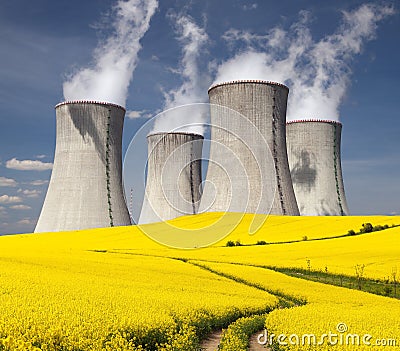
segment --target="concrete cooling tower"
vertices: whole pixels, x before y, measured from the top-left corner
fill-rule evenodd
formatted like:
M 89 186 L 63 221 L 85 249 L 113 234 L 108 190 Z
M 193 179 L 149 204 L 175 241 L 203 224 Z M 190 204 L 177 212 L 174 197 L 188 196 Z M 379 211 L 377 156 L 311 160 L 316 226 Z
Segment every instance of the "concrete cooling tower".
M 341 123 L 335 121 L 319 120 L 299 120 L 286 123 L 287 135 L 288 157 L 294 189 L 301 215 L 348 215 L 349 212 L 346 200 L 342 175 L 341 162 L 341 133 L 342 127 Z
M 147 135 L 148 145 L 148 156 L 147 179 L 144 199 L 141 212 L 138 223 L 143 224 L 168 220 L 184 215 L 197 214 L 201 193 L 201 163 L 203 140 L 203 136 L 197 134 L 184 132 L 170 132 L 168 133 L 155 133 Z
M 56 105 L 56 145 L 53 169 L 45 201 L 36 227 L 35 232 L 63 231 L 112 226 L 129 225 L 130 219 L 124 198 L 122 183 L 122 134 L 125 109 L 117 105 L 108 103 L 87 101 L 69 101 Z
M 228 82 L 214 85 L 208 91 L 211 107 L 211 136 L 210 157 L 204 190 L 200 207 L 200 212 L 215 212 L 219 211 L 257 213 L 269 213 L 283 215 L 299 215 L 298 209 L 293 189 L 287 158 L 285 129 L 288 88 L 278 83 L 263 81 L 244 80 Z

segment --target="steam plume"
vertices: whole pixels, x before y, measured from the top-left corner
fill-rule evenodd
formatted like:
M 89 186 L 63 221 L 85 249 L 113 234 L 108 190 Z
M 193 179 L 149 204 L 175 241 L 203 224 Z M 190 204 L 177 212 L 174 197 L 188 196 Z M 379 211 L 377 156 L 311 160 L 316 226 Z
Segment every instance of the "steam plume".
M 63 84 L 64 96 L 65 100 L 94 100 L 110 102 L 125 106 L 128 92 L 128 87 L 138 60 L 138 53 L 141 48 L 140 40 L 148 30 L 151 18 L 158 6 L 158 0 L 119 0 L 113 8 L 115 21 L 114 26 L 114 33 L 106 40 L 98 45 L 93 54 L 93 65 L 82 69 L 72 76 Z
M 177 39 L 182 47 L 182 56 L 177 71 L 183 81 L 180 87 L 176 88 L 164 93 L 164 111 L 182 105 L 207 101 L 207 89 L 212 79 L 199 70 L 199 59 L 204 52 L 204 48 L 209 41 L 209 38 L 204 29 L 196 24 L 193 18 L 184 14 L 178 15 L 174 14 L 170 17 L 175 23 L 175 30 L 177 34 Z M 167 111 L 156 119 L 153 131 L 167 131 L 176 130 L 193 132 L 202 134 L 204 128 L 200 125 L 195 126 L 181 127 L 189 123 L 203 123 L 205 118 L 203 113 L 195 113 L 191 116 L 191 120 L 188 120 L 188 109 Z M 197 110 L 194 107 L 193 111 Z
M 245 31 L 239 31 L 232 29 L 225 33 L 224 38 L 230 44 L 242 43 L 246 49 L 219 66 L 215 82 L 243 79 L 259 79 L 283 82 L 291 88 L 288 110 L 288 120 L 303 118 L 323 118 L 339 120 L 339 107 L 348 86 L 351 70 L 349 65 L 355 55 L 360 53 L 365 42 L 375 38 L 378 22 L 394 13 L 394 8 L 387 6 L 379 6 L 372 4 L 365 4 L 351 12 L 343 12 L 343 21 L 334 34 L 326 36 L 318 42 L 314 41 L 307 26 L 308 22 L 308 13 L 304 11 L 300 12 L 300 20 L 286 31 L 278 27 L 274 28 L 265 35 L 258 35 Z

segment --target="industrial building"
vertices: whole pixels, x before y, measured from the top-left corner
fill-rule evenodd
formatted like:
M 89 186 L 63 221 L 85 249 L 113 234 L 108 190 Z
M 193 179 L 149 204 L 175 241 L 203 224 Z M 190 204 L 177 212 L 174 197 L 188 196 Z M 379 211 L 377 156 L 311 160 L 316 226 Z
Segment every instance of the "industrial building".
M 90 101 L 68 101 L 56 105 L 56 143 L 54 164 L 48 189 L 35 232 L 67 231 L 91 228 L 130 225 L 130 218 L 125 202 L 122 184 L 122 134 L 125 111 L 123 107 L 111 103 Z
M 288 215 L 349 215 L 344 189 L 341 165 L 341 123 L 327 120 L 299 120 L 286 122 L 286 109 L 289 90 L 285 85 L 267 81 L 243 80 L 222 83 L 211 86 L 208 91 L 210 103 L 211 131 L 209 163 L 203 189 L 201 163 L 204 136 L 196 133 L 179 131 L 150 133 L 147 137 L 148 149 L 147 176 L 144 198 L 138 224 L 144 224 L 172 219 L 180 216 L 205 212 L 237 212 Z M 123 107 L 111 103 L 91 101 L 67 101 L 56 105 L 56 144 L 53 170 L 45 199 L 35 232 L 65 231 L 131 224 L 122 186 L 122 135 L 125 112 Z
M 280 215 L 299 215 L 298 209 L 290 175 L 286 147 L 286 115 L 288 88 L 284 85 L 272 82 L 252 80 L 226 82 L 212 86 L 208 91 L 211 108 L 211 141 L 209 162 L 205 185 L 200 207 L 200 212 L 213 212 L 220 211 L 256 213 L 270 213 Z
M 288 157 L 295 194 L 301 215 L 349 215 L 345 194 L 342 174 L 341 161 L 341 136 L 342 124 L 336 121 L 324 120 L 298 120 L 288 122 L 286 127 L 287 133 L 287 137 Z
M 147 177 L 145 192 L 142 208 L 139 219 L 139 224 L 144 224 L 172 219 L 184 215 L 197 214 L 201 195 L 202 176 L 201 175 L 201 164 L 203 141 L 204 137 L 196 133 L 182 132 L 160 132 L 147 135 L 148 147 L 148 154 Z

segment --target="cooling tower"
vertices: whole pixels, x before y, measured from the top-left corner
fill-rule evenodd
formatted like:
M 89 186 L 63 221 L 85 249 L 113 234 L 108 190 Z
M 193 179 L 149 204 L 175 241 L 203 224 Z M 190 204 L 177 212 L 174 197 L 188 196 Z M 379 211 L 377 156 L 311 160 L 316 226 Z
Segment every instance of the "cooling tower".
M 335 121 L 319 120 L 300 120 L 287 122 L 287 135 L 288 157 L 294 189 L 301 215 L 348 215 L 349 213 L 345 196 L 341 165 L 341 133 L 342 127 L 341 123 Z
M 211 105 L 211 135 L 210 158 L 205 185 L 200 207 L 200 212 L 226 212 L 269 213 L 283 215 L 298 215 L 299 213 L 293 189 L 287 158 L 285 129 L 288 88 L 282 84 L 264 81 L 254 81 L 246 80 L 228 82 L 212 86 L 208 92 Z
M 125 109 L 117 105 L 108 103 L 87 101 L 69 101 L 56 105 L 56 145 L 53 169 L 45 201 L 36 228 L 34 232 L 63 231 L 112 226 L 129 225 L 130 219 L 124 198 L 122 183 L 122 134 Z
M 155 133 L 147 135 L 148 145 L 148 154 L 147 179 L 143 204 L 139 220 L 139 224 L 143 224 L 168 220 L 184 215 L 194 214 L 197 213 L 201 194 L 201 160 L 202 154 L 203 136 L 197 134 L 184 132 L 172 132 L 168 133 Z

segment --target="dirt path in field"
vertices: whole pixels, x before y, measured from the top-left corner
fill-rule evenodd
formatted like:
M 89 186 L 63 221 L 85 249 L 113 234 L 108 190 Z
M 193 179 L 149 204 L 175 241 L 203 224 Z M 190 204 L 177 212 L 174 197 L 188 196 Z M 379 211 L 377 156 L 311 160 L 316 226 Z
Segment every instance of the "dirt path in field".
M 201 345 L 201 350 L 206 351 L 214 351 L 218 350 L 218 346 L 222 336 L 222 331 L 216 331 L 211 334 L 210 334 L 208 338 L 203 341 Z M 250 341 L 249 351 L 267 351 L 271 349 L 269 348 L 259 344 L 257 340 L 258 335 L 263 331 L 261 331 L 256 333 L 251 336 Z
M 222 334 L 222 330 L 221 330 L 211 333 L 201 344 L 201 350 L 206 351 L 213 351 L 218 350 L 219 343 L 221 339 Z

